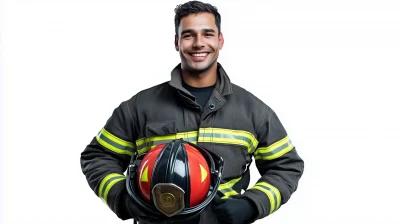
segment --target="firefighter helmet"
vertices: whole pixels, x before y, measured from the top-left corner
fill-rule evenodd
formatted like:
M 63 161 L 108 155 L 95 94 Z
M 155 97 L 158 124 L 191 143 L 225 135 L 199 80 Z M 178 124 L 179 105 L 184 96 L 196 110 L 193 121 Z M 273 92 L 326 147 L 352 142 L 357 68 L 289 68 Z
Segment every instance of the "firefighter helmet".
M 181 139 L 158 145 L 147 153 L 139 156 L 136 153 L 131 159 L 127 175 L 127 190 L 132 199 L 143 209 L 148 212 L 149 216 L 164 218 L 175 221 L 182 221 L 190 219 L 198 215 L 212 200 L 216 194 L 221 179 L 223 168 L 223 162 L 222 158 L 217 156 L 204 148 L 189 142 Z

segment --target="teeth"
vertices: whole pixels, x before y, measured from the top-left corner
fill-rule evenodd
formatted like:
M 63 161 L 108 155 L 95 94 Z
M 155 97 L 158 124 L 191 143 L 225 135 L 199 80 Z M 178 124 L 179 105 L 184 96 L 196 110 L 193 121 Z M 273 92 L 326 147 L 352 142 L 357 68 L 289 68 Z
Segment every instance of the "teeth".
M 199 57 L 204 57 L 208 54 L 206 53 L 196 53 L 191 55 L 194 55 L 192 56 Z

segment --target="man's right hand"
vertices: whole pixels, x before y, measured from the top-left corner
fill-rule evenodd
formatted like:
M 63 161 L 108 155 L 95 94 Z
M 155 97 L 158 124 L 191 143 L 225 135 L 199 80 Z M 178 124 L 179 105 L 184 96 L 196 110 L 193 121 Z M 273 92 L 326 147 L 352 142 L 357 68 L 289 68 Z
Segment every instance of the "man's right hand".
M 144 211 L 137 205 L 134 202 L 126 191 L 125 191 L 121 194 L 120 198 L 118 210 L 119 215 L 122 220 L 133 219 L 134 219 L 140 222 L 151 223 L 155 223 L 160 224 L 165 223 L 159 219 L 157 219 Z

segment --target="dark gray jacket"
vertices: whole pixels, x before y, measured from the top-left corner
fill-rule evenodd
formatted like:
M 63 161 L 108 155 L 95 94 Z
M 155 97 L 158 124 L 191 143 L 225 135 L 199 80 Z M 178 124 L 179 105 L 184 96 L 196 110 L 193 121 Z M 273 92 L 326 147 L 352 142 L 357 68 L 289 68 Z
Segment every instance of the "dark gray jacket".
M 195 98 L 182 86 L 180 64 L 175 67 L 171 73 L 171 80 L 140 92 L 128 100 L 123 102 L 116 108 L 104 127 L 83 151 L 81 155 L 81 167 L 90 187 L 109 207 L 120 219 L 128 219 L 118 212 L 118 204 L 121 193 L 125 188 L 125 172 L 133 152 L 146 153 L 154 146 L 173 139 L 182 138 L 200 145 L 223 157 L 225 164 L 222 183 L 219 187 L 219 194 L 225 197 L 232 197 L 239 196 L 246 197 L 253 201 L 257 208 L 258 220 L 278 210 L 282 205 L 286 203 L 297 188 L 299 180 L 303 173 L 304 165 L 282 124 L 273 110 L 259 99 L 244 89 L 232 83 L 221 65 L 218 62 L 218 79 L 214 90 L 206 107 L 202 108 L 195 102 Z M 253 159 L 261 176 L 254 186 L 248 186 L 250 178 L 249 172 L 245 172 L 249 164 Z M 202 219 L 200 223 L 216 223 L 209 206 L 201 215 Z

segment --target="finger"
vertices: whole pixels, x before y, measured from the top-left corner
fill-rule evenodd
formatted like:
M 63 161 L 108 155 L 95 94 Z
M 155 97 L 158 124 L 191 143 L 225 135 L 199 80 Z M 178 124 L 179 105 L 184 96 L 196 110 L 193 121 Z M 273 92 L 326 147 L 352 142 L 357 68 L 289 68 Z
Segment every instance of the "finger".
M 227 211 L 226 206 L 223 204 L 219 204 L 221 205 L 217 205 L 213 208 L 213 212 L 216 216 L 220 217 L 223 217 L 229 214 L 229 211 Z

